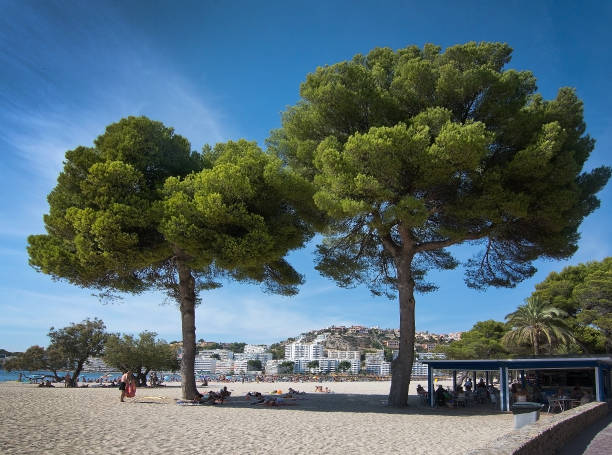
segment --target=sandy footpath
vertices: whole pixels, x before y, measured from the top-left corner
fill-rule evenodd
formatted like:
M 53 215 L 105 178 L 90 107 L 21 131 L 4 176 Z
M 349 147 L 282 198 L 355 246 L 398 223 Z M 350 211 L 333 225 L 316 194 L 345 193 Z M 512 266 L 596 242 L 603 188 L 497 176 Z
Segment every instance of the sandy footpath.
M 490 407 L 462 409 L 431 409 L 419 403 L 416 397 L 411 400 L 412 406 L 404 410 L 395 410 L 384 406 L 389 388 L 389 382 L 323 383 L 335 392 L 330 394 L 313 393 L 316 383 L 289 384 L 247 383 L 212 384 L 199 390 L 218 389 L 225 384 L 233 392 L 230 401 L 218 406 L 178 406 L 174 399 L 181 396 L 180 387 L 139 388 L 136 397 L 121 404 L 117 388 L 44 388 L 4 381 L 0 386 L 0 454 L 225 454 L 364 454 L 368 453 L 427 454 L 462 454 L 513 430 L 512 414 L 502 414 Z M 275 408 L 251 405 L 243 396 L 247 391 L 252 390 L 268 393 L 275 389 L 286 391 L 289 386 L 308 392 L 293 406 Z

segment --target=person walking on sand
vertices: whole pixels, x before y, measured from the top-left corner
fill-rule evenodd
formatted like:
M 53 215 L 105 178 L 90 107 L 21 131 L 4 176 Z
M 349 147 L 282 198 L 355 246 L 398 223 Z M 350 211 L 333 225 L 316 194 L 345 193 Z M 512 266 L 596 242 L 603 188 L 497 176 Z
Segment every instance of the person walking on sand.
M 122 376 L 119 385 L 119 389 L 121 392 L 120 402 L 124 402 L 125 396 L 132 397 L 135 395 L 135 391 L 136 387 L 133 375 L 131 371 L 126 371 Z

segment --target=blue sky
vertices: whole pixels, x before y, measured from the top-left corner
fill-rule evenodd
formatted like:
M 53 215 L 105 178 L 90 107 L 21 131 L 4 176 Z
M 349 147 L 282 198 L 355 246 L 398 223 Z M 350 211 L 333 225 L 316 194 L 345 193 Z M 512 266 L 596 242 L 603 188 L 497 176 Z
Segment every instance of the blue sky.
M 584 101 L 588 131 L 598 142 L 586 168 L 611 163 L 609 150 L 612 144 L 612 97 L 608 89 L 612 68 L 609 46 L 612 41 L 612 2 L 590 1 L 453 1 L 419 2 L 409 1 L 211 2 L 127 1 L 105 2 L 0 0 L 0 195 L 0 349 L 22 350 L 33 344 L 47 345 L 47 330 L 94 316 L 103 319 L 110 331 L 133 333 L 151 329 L 168 341 L 181 338 L 179 313 L 174 304 L 160 305 L 164 295 L 151 293 L 125 298 L 121 304 L 103 305 L 88 291 L 49 278 L 30 269 L 25 248 L 27 235 L 43 232 L 42 216 L 47 210 L 46 196 L 53 187 L 66 150 L 91 143 L 109 124 L 129 115 L 145 115 L 175 128 L 198 151 L 204 144 L 244 137 L 262 144 L 271 129 L 280 126 L 280 111 L 298 100 L 300 82 L 319 65 L 336 63 L 377 46 L 396 48 L 431 42 L 444 47 L 468 41 L 503 41 L 515 48 L 511 68 L 533 70 L 544 98 L 553 98 L 560 86 L 573 86 Z M 196 312 L 197 337 L 210 340 L 270 343 L 307 330 L 337 324 L 356 324 L 398 327 L 398 302 L 372 297 L 366 289 L 341 290 L 313 270 L 312 245 L 288 258 L 308 280 L 297 297 L 285 298 L 263 294 L 258 287 L 226 283 L 224 288 L 202 294 L 203 304 Z M 467 330 L 478 320 L 501 319 L 516 308 L 549 273 L 569 265 L 611 256 L 612 189 L 609 184 L 599 195 L 602 206 L 581 225 L 580 250 L 567 262 L 537 262 L 538 274 L 513 289 L 490 289 L 482 293 L 465 288 L 462 270 L 432 273 L 431 278 L 441 286 L 438 292 L 417 296 L 416 329 L 440 332 Z M 470 257 L 471 249 L 457 249 L 460 258 Z

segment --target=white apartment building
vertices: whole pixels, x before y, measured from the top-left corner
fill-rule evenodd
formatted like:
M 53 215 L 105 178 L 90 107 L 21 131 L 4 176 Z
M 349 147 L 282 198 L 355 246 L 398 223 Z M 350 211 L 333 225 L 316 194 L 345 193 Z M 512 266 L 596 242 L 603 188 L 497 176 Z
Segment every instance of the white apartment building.
M 314 340 L 315 343 L 319 343 L 323 342 L 328 338 L 329 334 L 330 333 L 321 333 L 323 334 L 318 334 Z
M 384 360 L 384 350 L 377 350 L 376 352 L 372 353 L 366 353 L 365 355 L 365 359 L 366 363 L 380 361 L 380 360 Z
M 294 373 L 308 373 L 310 372 L 310 368 L 308 366 L 309 363 L 315 360 L 319 360 L 319 364 L 323 359 L 291 359 L 294 363 Z
M 304 359 L 315 360 L 323 358 L 323 352 L 324 350 L 322 345 L 317 343 L 292 343 L 285 346 L 285 359 L 293 361 L 297 359 Z
M 264 345 L 256 345 L 246 344 L 244 348 L 244 354 L 260 354 L 265 352 L 266 350 L 266 346 Z
M 211 357 L 215 354 L 219 356 L 221 360 L 225 360 L 232 359 L 234 358 L 234 354 L 232 351 L 224 349 L 215 349 L 211 350 L 200 350 L 197 354 L 203 357 Z
M 216 370 L 217 359 L 209 357 L 204 357 L 199 355 L 195 357 L 194 370 L 197 372 L 207 373 L 214 374 Z
M 234 368 L 234 361 L 232 360 L 219 360 L 221 361 L 217 361 L 216 365 L 215 374 L 233 374 Z
M 263 365 L 268 361 L 273 359 L 273 357 L 272 353 L 266 352 L 262 352 L 264 353 L 257 353 L 253 355 L 248 359 L 251 360 L 259 360 L 262 364 Z
M 341 362 L 349 362 L 351 365 L 350 369 L 346 371 L 346 373 L 353 374 L 358 374 L 360 370 L 361 363 L 359 357 L 357 358 L 349 358 L 345 359 L 333 358 L 327 358 L 319 359 L 319 367 L 318 371 L 321 373 L 329 373 L 339 371 L 339 366 Z
M 323 358 L 318 360 L 319 364 L 319 369 L 318 367 L 317 372 L 322 373 L 329 373 L 337 371 L 340 360 L 336 358 Z
M 419 352 L 421 353 L 417 353 L 417 358 L 420 360 L 442 360 L 446 359 L 446 355 L 444 353 L 432 352 Z
M 233 364 L 233 368 L 234 374 L 244 374 L 247 372 L 248 366 L 248 360 L 244 359 L 246 360 L 234 360 Z
M 274 375 L 279 374 L 279 368 L 280 364 L 285 360 L 270 360 L 265 363 L 264 367 L 265 369 L 265 373 L 268 374 Z
M 327 358 L 334 359 L 348 360 L 351 359 L 360 359 L 360 351 L 351 351 L 331 350 L 325 350 Z
M 373 359 L 365 364 L 365 368 L 367 373 L 376 374 L 376 375 L 385 376 L 390 374 L 390 363 L 383 360 L 377 359 Z
M 427 364 L 420 363 L 418 360 L 413 362 L 412 371 L 412 376 L 427 376 L 428 374 L 428 369 Z
M 234 361 L 251 360 L 259 360 L 264 365 L 267 361 L 272 360 L 273 356 L 271 353 L 262 352 L 264 353 L 234 353 Z

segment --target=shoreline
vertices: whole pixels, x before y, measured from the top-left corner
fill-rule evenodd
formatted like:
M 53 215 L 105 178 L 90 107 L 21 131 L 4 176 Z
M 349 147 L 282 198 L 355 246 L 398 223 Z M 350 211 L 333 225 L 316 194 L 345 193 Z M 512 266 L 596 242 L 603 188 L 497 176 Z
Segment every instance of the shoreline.
M 512 415 L 488 407 L 481 409 L 434 409 L 422 404 L 416 394 L 416 380 L 411 383 L 410 407 L 403 409 L 388 408 L 386 403 L 390 382 L 241 383 L 211 382 L 208 387 L 198 387 L 201 393 L 226 387 L 233 393 L 228 402 L 215 406 L 178 406 L 175 400 L 181 397 L 180 383 L 159 387 L 138 389 L 135 398 L 120 403 L 118 389 L 105 387 L 65 388 L 60 384 L 54 388 L 40 388 L 35 385 L 4 382 L 0 383 L 0 452 L 4 454 L 49 453 L 140 454 L 144 452 L 157 453 L 257 454 L 316 453 L 408 453 L 430 455 L 444 453 L 463 454 L 514 430 Z M 279 389 L 286 393 L 288 386 L 304 392 L 292 406 L 270 407 L 252 405 L 244 396 L 249 391 L 258 391 L 264 394 Z M 314 388 L 319 385 L 330 388 L 334 393 L 315 393 Z

